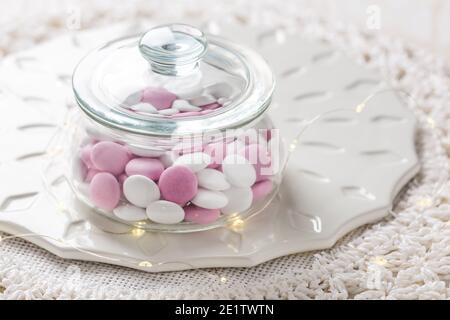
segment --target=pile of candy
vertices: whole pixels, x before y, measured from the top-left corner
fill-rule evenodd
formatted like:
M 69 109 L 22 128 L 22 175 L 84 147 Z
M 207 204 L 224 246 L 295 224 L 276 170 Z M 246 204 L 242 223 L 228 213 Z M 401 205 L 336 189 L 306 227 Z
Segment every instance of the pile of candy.
M 237 138 L 230 142 L 218 142 L 202 145 L 200 150 L 183 150 L 173 151 L 158 157 L 144 157 L 136 155 L 127 146 L 111 141 L 93 141 L 82 147 L 80 154 L 84 182 L 89 183 L 89 198 L 96 207 L 111 212 L 123 221 L 139 221 L 147 219 L 160 224 L 174 224 L 187 221 L 199 224 L 208 224 L 218 219 L 221 214 L 225 215 L 242 212 L 250 208 L 253 202 L 263 198 L 270 194 L 273 188 L 270 153 L 265 144 L 253 143 Z
M 144 114 L 156 114 L 173 117 L 181 117 L 207 114 L 227 103 L 229 99 L 233 92 L 232 88 L 229 84 L 220 82 L 206 87 L 207 88 L 197 87 L 193 87 L 186 89 L 174 89 L 170 91 L 162 87 L 149 87 L 139 92 L 128 97 L 125 102 L 129 109 L 137 113 Z

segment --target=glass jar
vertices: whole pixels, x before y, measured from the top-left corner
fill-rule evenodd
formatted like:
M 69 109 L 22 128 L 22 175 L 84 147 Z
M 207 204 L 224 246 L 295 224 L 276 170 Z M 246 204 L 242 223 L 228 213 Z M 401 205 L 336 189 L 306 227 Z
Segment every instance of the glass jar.
M 200 30 L 187 25 L 173 24 L 156 27 L 139 36 L 127 37 L 110 42 L 88 54 L 75 69 L 73 76 L 73 88 L 78 105 L 83 112 L 73 119 L 79 129 L 71 136 L 70 159 L 72 171 L 71 183 L 77 197 L 96 212 L 112 219 L 150 231 L 187 232 L 205 230 L 226 225 L 240 219 L 247 219 L 265 208 L 273 198 L 277 191 L 285 158 L 283 145 L 277 131 L 265 113 L 270 104 L 274 86 L 273 74 L 264 60 L 252 50 L 215 36 L 205 36 Z

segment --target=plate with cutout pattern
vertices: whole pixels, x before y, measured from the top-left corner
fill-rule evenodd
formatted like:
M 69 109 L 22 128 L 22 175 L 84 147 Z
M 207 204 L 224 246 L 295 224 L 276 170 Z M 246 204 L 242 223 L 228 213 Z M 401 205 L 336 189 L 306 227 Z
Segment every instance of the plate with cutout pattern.
M 229 227 L 188 234 L 147 233 L 94 214 L 75 199 L 68 183 L 64 164 L 54 160 L 60 155 L 69 112 L 76 107 L 70 86 L 72 70 L 79 59 L 101 41 L 140 31 L 139 26 L 117 25 L 102 29 L 78 32 L 49 41 L 29 50 L 5 57 L 0 66 L 0 104 L 6 119 L 1 129 L 0 176 L 5 183 L 0 184 L 0 230 L 26 239 L 63 258 L 109 263 L 152 272 L 212 267 L 249 267 L 287 254 L 329 248 L 341 237 L 356 227 L 379 220 L 387 215 L 397 194 L 420 169 L 414 145 L 415 117 L 394 92 L 388 88 L 379 75 L 357 64 L 344 54 L 324 43 L 309 40 L 277 30 L 257 30 L 233 25 L 203 26 L 208 30 L 250 45 L 267 59 L 276 74 L 277 86 L 270 111 L 271 117 L 289 146 L 290 157 L 279 194 L 265 210 L 256 216 Z

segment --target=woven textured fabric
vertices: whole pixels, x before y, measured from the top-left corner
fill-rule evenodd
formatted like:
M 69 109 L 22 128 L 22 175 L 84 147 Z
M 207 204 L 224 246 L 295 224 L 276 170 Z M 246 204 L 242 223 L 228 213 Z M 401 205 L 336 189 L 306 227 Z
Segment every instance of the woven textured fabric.
M 63 260 L 23 240 L 18 239 L 6 240 L 0 244 L 0 297 L 6 299 L 176 299 L 185 298 L 318 299 L 379 298 L 444 299 L 450 297 L 450 216 L 448 170 L 450 151 L 450 97 L 449 93 L 450 71 L 442 62 L 423 51 L 375 34 L 367 34 L 349 26 L 338 26 L 319 21 L 313 14 L 307 14 L 295 6 L 295 1 L 284 1 L 282 8 L 279 1 L 259 1 L 255 2 L 229 1 L 212 6 L 205 1 L 174 2 L 148 1 L 133 1 L 125 8 L 115 8 L 114 4 L 103 1 L 80 1 L 83 27 L 94 27 L 135 18 L 151 23 L 155 18 L 170 21 L 182 21 L 184 17 L 201 21 L 226 19 L 249 25 L 267 24 L 292 28 L 308 37 L 327 41 L 349 53 L 357 61 L 382 72 L 395 88 L 409 93 L 413 99 L 410 106 L 416 109 L 419 122 L 416 140 L 422 169 L 401 195 L 391 216 L 376 224 L 360 228 L 349 234 L 330 250 L 292 255 L 276 259 L 253 268 L 211 269 L 153 274 L 102 264 Z M 25 49 L 34 43 L 66 32 L 67 17 L 53 12 L 47 12 L 5 31 L 6 36 L 0 40 L 0 50 L 7 52 Z

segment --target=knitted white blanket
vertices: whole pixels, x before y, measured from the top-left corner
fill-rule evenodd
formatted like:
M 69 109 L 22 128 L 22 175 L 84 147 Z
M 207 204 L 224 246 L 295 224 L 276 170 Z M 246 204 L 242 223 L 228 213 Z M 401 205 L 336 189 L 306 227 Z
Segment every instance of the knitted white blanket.
M 442 62 L 417 48 L 413 48 L 375 34 L 365 34 L 351 27 L 337 26 L 318 21 L 313 15 L 302 12 L 293 1 L 283 1 L 282 8 L 279 1 L 229 1 L 211 6 L 208 1 L 171 2 L 142 0 L 131 1 L 127 7 L 117 7 L 116 3 L 86 0 L 77 2 L 80 7 L 65 7 L 55 1 L 52 12 L 29 13 L 29 18 L 3 25 L 0 52 L 11 53 L 78 26 L 79 16 L 83 27 L 99 26 L 113 22 L 138 18 L 143 19 L 164 18 L 168 21 L 181 21 L 185 16 L 203 21 L 214 19 L 231 19 L 244 24 L 285 25 L 309 36 L 327 41 L 342 48 L 359 60 L 382 71 L 395 87 L 411 94 L 424 115 L 417 135 L 417 146 L 422 166 L 421 172 L 409 185 L 397 204 L 391 217 L 371 226 L 361 228 L 348 235 L 330 250 L 288 256 L 248 269 L 214 269 L 152 274 L 107 265 L 63 260 L 18 238 L 0 243 L 0 297 L 6 299 L 88 299 L 131 298 L 154 299 L 182 298 L 321 299 L 372 299 L 376 298 L 397 299 L 445 299 L 450 297 L 450 185 L 448 179 L 448 167 L 450 152 L 450 71 Z

